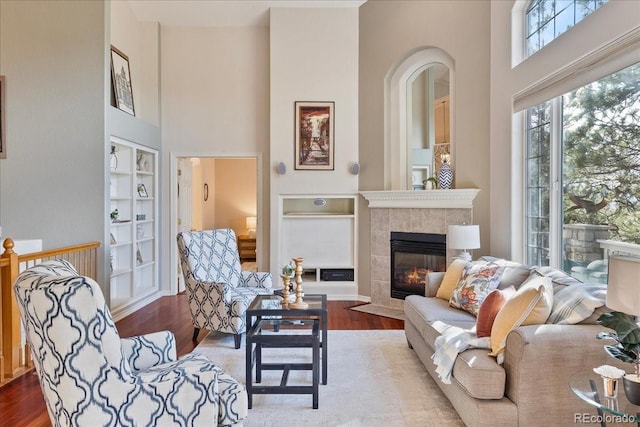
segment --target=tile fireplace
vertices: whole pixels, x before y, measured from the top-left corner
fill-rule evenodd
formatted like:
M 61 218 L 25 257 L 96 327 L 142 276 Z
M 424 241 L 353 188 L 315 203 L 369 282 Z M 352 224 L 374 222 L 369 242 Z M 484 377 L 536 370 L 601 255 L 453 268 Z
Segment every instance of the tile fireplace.
M 391 295 L 391 259 L 390 241 L 392 232 L 439 234 L 446 237 L 448 225 L 473 222 L 473 201 L 479 190 L 475 189 L 454 189 L 452 190 L 398 191 L 389 190 L 360 192 L 367 201 L 370 214 L 370 289 L 371 303 L 394 309 L 402 309 L 404 305 L 404 298 Z M 448 264 L 457 254 L 456 250 L 445 248 L 445 263 Z

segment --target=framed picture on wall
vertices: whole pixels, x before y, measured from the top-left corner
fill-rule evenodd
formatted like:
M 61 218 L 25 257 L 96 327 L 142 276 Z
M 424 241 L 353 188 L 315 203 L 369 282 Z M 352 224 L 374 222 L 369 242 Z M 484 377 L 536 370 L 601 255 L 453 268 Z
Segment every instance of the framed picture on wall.
M 116 107 L 121 110 L 135 116 L 130 70 L 128 57 L 115 47 L 111 46 L 111 64 L 112 86 Z
M 0 158 L 6 158 L 6 151 L 5 114 L 5 94 L 6 90 L 5 85 L 5 77 L 0 75 Z
M 334 170 L 334 102 L 317 102 L 295 101 L 295 170 Z

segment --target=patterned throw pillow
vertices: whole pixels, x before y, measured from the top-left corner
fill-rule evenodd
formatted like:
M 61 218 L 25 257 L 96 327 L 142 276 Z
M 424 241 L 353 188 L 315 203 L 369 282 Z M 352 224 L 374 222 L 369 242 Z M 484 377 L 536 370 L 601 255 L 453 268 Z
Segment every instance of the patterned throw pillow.
M 492 291 L 498 287 L 505 267 L 493 264 L 479 264 L 469 263 L 465 267 L 460 280 L 449 301 L 450 306 L 461 309 L 475 315 L 477 315 L 480 306 L 487 295 Z

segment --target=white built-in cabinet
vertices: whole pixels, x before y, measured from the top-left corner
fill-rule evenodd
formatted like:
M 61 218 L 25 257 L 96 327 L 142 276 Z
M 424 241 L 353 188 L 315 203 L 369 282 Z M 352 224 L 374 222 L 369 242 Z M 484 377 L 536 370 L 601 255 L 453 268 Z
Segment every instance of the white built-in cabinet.
M 153 149 L 112 136 L 109 157 L 109 210 L 106 215 L 110 232 L 109 258 L 110 286 L 110 307 L 112 311 L 123 311 L 159 290 L 158 247 L 158 151 Z
M 303 267 L 303 289 L 305 293 L 323 293 L 334 299 L 357 296 L 357 195 L 281 195 L 279 202 L 280 241 L 278 259 L 280 268 L 293 258 L 300 257 L 304 258 Z M 333 280 L 328 278 L 344 276 L 351 275 L 347 280 Z

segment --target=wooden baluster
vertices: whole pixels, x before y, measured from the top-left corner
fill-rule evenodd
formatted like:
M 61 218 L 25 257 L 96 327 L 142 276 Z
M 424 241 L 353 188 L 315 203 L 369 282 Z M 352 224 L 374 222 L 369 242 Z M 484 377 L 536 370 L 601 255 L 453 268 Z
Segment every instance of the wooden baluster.
M 8 238 L 3 242 L 4 252 L 0 257 L 4 260 L 7 260 L 4 265 L 0 285 L 2 297 L 2 347 L 3 365 L 2 370 L 5 377 L 14 377 L 20 370 L 21 356 L 21 325 L 17 302 L 13 288 L 14 283 L 19 271 L 18 255 L 13 251 L 14 243 L 12 239 Z

